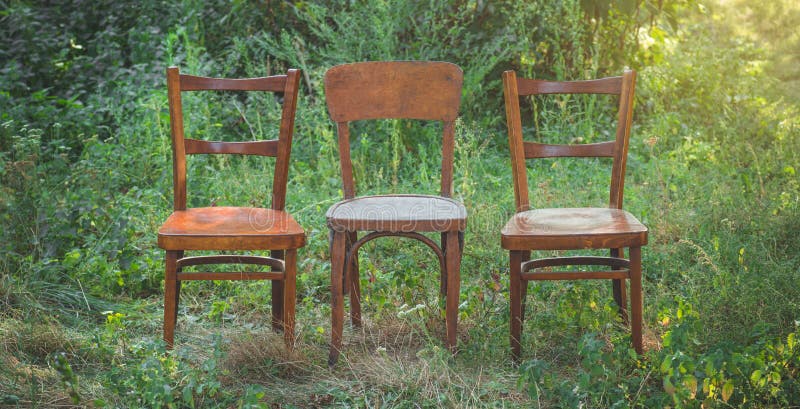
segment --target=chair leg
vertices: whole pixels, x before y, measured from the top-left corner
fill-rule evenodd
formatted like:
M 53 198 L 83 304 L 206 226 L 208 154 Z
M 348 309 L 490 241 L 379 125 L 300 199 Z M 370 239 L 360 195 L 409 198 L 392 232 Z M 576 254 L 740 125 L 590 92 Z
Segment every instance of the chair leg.
M 343 294 L 347 297 L 350 293 L 351 286 L 350 282 L 351 278 L 350 267 L 348 256 L 353 242 L 352 236 L 349 232 L 346 234 L 345 247 L 344 272 L 343 273 Z
M 284 280 L 273 280 L 271 284 L 271 298 L 272 320 L 272 327 L 274 331 L 284 331 L 284 304 L 285 281 L 289 274 L 284 270 Z M 270 254 L 272 258 L 283 260 L 285 261 L 285 270 L 289 268 L 288 263 L 285 259 L 285 255 L 283 250 L 271 250 Z
M 439 266 L 441 267 L 440 280 L 440 296 L 446 297 L 447 291 L 447 274 L 446 261 L 445 265 Z M 448 233 L 441 233 L 440 246 L 444 255 L 446 260 L 447 250 L 447 242 L 446 238 Z
M 178 290 L 178 282 L 176 278 L 177 268 L 177 260 L 179 255 L 179 251 L 166 251 L 165 264 L 165 282 L 163 338 L 166 344 L 167 349 L 172 349 L 174 342 L 174 333 L 176 324 L 178 299 L 179 295 Z
M 625 283 L 625 279 L 613 279 L 612 282 L 613 296 L 618 308 L 618 312 L 624 324 L 627 325 L 629 321 L 628 318 L 626 292 Z M 611 249 L 610 252 L 611 257 L 620 258 L 624 258 L 624 253 L 622 249 Z
M 627 308 L 627 304 L 626 285 L 624 279 L 613 279 L 612 282 L 614 298 L 615 302 L 618 306 L 618 312 L 624 324 L 628 324 L 629 320 Z
M 527 286 L 527 282 L 521 281 L 521 266 L 525 251 L 515 251 L 513 250 L 509 252 L 510 282 L 509 292 L 510 304 L 510 340 L 512 359 L 514 363 L 518 363 L 521 355 L 521 348 L 522 314 L 523 310 L 522 305 L 522 288 Z
M 285 265 L 282 300 L 282 321 L 284 333 L 284 340 L 286 345 L 289 350 L 293 349 L 295 342 L 295 317 L 296 295 L 296 269 L 297 249 L 290 249 L 285 251 Z M 275 280 L 272 285 L 279 281 Z
M 343 321 L 344 317 L 343 292 L 343 279 L 347 232 L 333 232 L 331 247 L 331 341 L 328 364 L 332 367 L 337 362 L 342 346 Z
M 175 304 L 174 312 L 172 316 L 172 329 L 176 328 L 177 324 L 178 310 L 180 294 L 182 285 L 182 281 L 176 279 L 175 285 L 174 306 Z
M 350 306 L 351 324 L 355 327 L 361 327 L 362 322 L 361 318 L 360 297 L 360 275 L 357 251 L 351 254 L 353 260 L 345 259 L 347 271 L 345 273 L 349 278 L 347 285 L 349 284 L 349 288 L 345 286 L 345 291 L 350 293 Z M 357 232 L 351 232 L 348 236 L 347 252 L 349 253 L 351 247 L 357 240 Z
M 461 252 L 458 232 L 448 232 L 446 235 L 446 244 L 447 248 L 446 261 L 446 275 L 447 283 L 446 306 L 447 346 L 453 355 L 456 353 L 457 341 L 457 329 L 458 309 L 460 290 L 460 274 Z
M 180 296 L 182 285 L 182 281 L 176 279 L 175 294 L 175 308 L 174 313 L 172 319 L 173 328 L 175 328 L 177 323 L 178 309 Z M 184 256 L 184 251 L 177 251 L 177 257 L 176 261 L 182 259 Z M 181 267 L 176 268 L 176 274 L 182 271 Z
M 631 247 L 629 251 L 630 253 L 630 265 L 631 309 L 631 322 L 632 340 L 633 346 L 637 353 L 641 354 L 643 350 L 642 330 L 643 310 L 642 279 L 641 252 L 641 247 Z
M 520 303 L 521 307 L 520 318 L 521 326 L 525 320 L 526 308 L 526 304 L 529 281 L 520 279 Z M 521 251 L 520 270 L 521 275 L 521 267 L 522 263 L 529 261 L 531 256 L 531 251 Z

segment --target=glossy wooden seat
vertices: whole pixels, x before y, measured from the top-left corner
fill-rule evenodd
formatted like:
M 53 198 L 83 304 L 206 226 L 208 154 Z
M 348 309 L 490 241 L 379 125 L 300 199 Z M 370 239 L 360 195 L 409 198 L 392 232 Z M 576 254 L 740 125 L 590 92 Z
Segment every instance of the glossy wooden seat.
M 158 236 L 158 245 L 165 250 L 252 250 L 271 249 L 280 250 L 301 248 L 304 244 L 305 236 L 303 228 L 286 212 L 272 209 L 241 207 L 203 207 L 173 212 L 159 229 Z
M 641 247 L 647 244 L 648 229 L 628 212 L 622 209 L 623 189 L 635 84 L 635 72 L 627 70 L 622 76 L 586 81 L 557 82 L 517 78 L 514 70 L 503 73 L 505 102 L 516 206 L 517 212 L 501 230 L 501 244 L 510 254 L 510 340 L 513 360 L 519 360 L 521 352 L 521 336 L 528 282 L 535 280 L 611 279 L 614 297 L 623 320 L 628 320 L 625 281 L 630 280 L 632 344 L 637 352 L 642 353 L 642 314 Z M 519 100 L 521 96 L 538 95 L 544 94 L 610 94 L 619 96 L 616 136 L 614 140 L 588 144 L 565 145 L 523 141 Z M 612 159 L 609 207 L 605 208 L 576 208 L 530 209 L 526 164 L 527 159 L 555 157 L 607 157 Z M 588 256 L 552 257 L 530 260 L 532 250 L 580 250 L 584 249 L 609 249 L 609 257 Z M 629 249 L 629 258 L 624 258 L 624 248 Z M 585 266 L 596 267 L 591 269 L 579 268 Z
M 344 294 L 350 293 L 350 317 L 353 325 L 361 326 L 358 250 L 366 242 L 383 236 L 398 236 L 411 238 L 421 241 L 434 251 L 439 260 L 441 270 L 440 291 L 446 298 L 447 347 L 455 353 L 459 293 L 460 289 L 460 267 L 463 233 L 466 223 L 466 210 L 462 204 L 452 199 L 454 135 L 454 128 L 459 108 L 463 76 L 461 69 L 453 64 L 440 62 L 407 62 L 370 62 L 341 65 L 332 68 L 325 73 L 325 93 L 330 116 L 337 126 L 344 195 L 344 200 L 332 206 L 327 213 L 327 224 L 331 232 L 331 253 L 332 329 L 329 365 L 334 365 L 341 351 L 344 314 Z M 442 122 L 442 175 L 440 196 L 410 195 L 389 195 L 356 197 L 350 150 L 350 122 L 371 119 L 417 119 Z M 419 232 L 440 233 L 441 245 Z M 358 232 L 370 232 L 359 238 Z
M 158 231 L 158 245 L 166 251 L 164 330 L 164 339 L 170 349 L 173 345 L 182 280 L 246 280 L 263 279 L 272 280 L 272 302 L 273 328 L 284 331 L 284 340 L 290 349 L 294 343 L 296 256 L 297 250 L 305 245 L 305 234 L 301 226 L 284 210 L 289 160 L 299 84 L 299 71 L 290 69 L 287 74 L 260 78 L 236 79 L 222 79 L 179 74 L 178 68 L 170 67 L 167 73 L 173 153 L 174 210 Z M 203 90 L 262 91 L 284 94 L 278 139 L 261 141 L 235 142 L 208 141 L 184 137 L 184 119 L 182 105 L 182 92 Z M 271 208 L 239 207 L 213 207 L 187 208 L 186 191 L 186 156 L 195 154 L 238 154 L 276 157 Z M 184 271 L 185 267 L 209 264 L 249 264 L 269 267 L 271 271 L 205 272 Z M 185 253 L 191 250 L 234 251 L 270 250 L 270 257 L 255 255 L 206 255 L 187 257 Z

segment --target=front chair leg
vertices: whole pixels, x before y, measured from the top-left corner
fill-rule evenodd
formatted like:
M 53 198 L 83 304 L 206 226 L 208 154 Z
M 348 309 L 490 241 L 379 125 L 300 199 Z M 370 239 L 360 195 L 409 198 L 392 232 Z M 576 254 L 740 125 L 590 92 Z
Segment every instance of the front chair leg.
M 284 333 L 284 340 L 286 345 L 289 350 L 293 349 L 295 342 L 295 317 L 296 295 L 296 263 L 297 249 L 291 249 L 285 251 L 285 259 L 283 292 L 281 301 L 282 305 L 282 321 Z
M 284 331 L 284 301 L 285 297 L 284 294 L 285 280 L 288 275 L 286 271 L 288 267 L 288 262 L 285 261 L 284 274 L 284 280 L 273 280 L 271 284 L 271 293 L 272 299 L 271 303 L 272 311 L 272 327 L 274 331 Z M 270 256 L 275 259 L 284 260 L 285 254 L 283 250 L 270 250 Z
M 458 309 L 460 290 L 460 273 L 461 253 L 458 232 L 448 232 L 446 235 L 446 241 L 447 253 L 445 258 L 446 262 L 446 275 L 447 283 L 446 306 L 447 346 L 453 355 L 456 353 L 457 341 L 457 331 Z
M 343 288 L 343 279 L 346 244 L 346 232 L 334 231 L 331 244 L 331 341 L 328 364 L 332 367 L 337 362 L 342 346 L 343 321 L 344 317 Z
M 177 280 L 177 262 L 180 252 L 176 251 L 166 251 L 165 262 L 165 282 L 164 307 L 163 338 L 166 344 L 167 349 L 172 349 L 174 342 L 174 333 L 176 325 L 178 300 L 179 295 L 178 290 L 179 283 Z

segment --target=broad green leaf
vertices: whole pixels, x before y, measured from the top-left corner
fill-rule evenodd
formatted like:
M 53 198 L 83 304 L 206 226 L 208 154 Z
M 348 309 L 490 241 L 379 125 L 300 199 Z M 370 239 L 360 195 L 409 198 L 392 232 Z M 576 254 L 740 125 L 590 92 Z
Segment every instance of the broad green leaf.
M 727 380 L 723 386 L 721 396 L 723 401 L 726 402 L 729 400 L 733 393 L 734 389 L 734 385 L 732 381 L 733 380 Z
M 663 382 L 663 386 L 664 390 L 667 394 L 672 395 L 675 393 L 676 389 L 669 377 L 665 377 Z
M 698 383 L 696 377 L 690 375 L 685 378 L 684 379 L 682 383 L 685 388 L 688 389 L 690 398 L 694 399 L 695 395 L 696 397 L 697 387 Z
M 665 357 L 661 364 L 660 369 L 661 373 L 666 374 L 669 370 L 671 367 L 672 358 L 668 356 L 666 357 Z

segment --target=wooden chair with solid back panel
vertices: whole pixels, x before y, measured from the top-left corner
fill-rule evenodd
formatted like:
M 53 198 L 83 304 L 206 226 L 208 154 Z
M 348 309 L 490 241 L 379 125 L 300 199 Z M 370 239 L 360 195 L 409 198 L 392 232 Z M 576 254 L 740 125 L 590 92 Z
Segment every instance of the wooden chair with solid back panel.
M 274 329 L 283 330 L 285 342 L 290 349 L 294 343 L 296 264 L 297 250 L 305 245 L 305 234 L 301 226 L 284 210 L 290 155 L 299 84 L 299 70 L 290 69 L 287 74 L 259 78 L 229 79 L 202 77 L 180 74 L 177 67 L 169 67 L 167 76 L 173 155 L 174 210 L 158 231 L 158 245 L 166 251 L 164 327 L 164 339 L 169 349 L 173 345 L 179 299 L 182 280 L 272 280 L 272 324 Z M 283 94 L 282 108 L 278 139 L 240 142 L 222 142 L 185 138 L 182 92 L 203 90 L 224 91 L 263 91 Z M 271 208 L 241 207 L 213 207 L 187 208 L 187 154 L 234 154 L 276 157 L 273 179 Z M 268 266 L 271 271 L 265 272 L 246 271 L 232 272 L 183 272 L 184 267 L 210 264 L 244 264 Z M 185 252 L 192 250 L 207 250 L 224 252 L 270 250 L 270 257 L 255 255 L 206 255 L 185 257 Z
M 466 223 L 466 211 L 463 204 L 452 199 L 454 141 L 454 128 L 459 108 L 463 77 L 461 69 L 454 64 L 439 62 L 370 62 L 340 65 L 327 70 L 324 80 L 326 99 L 331 119 L 336 122 L 344 192 L 344 200 L 333 205 L 327 212 L 327 224 L 331 232 L 332 339 L 329 360 L 330 365 L 335 364 L 341 351 L 344 313 L 343 296 L 350 292 L 351 321 L 354 326 L 361 326 L 360 292 L 357 251 L 363 244 L 378 237 L 397 236 L 413 238 L 421 241 L 433 250 L 440 260 L 440 293 L 446 297 L 446 344 L 451 351 L 455 351 L 460 278 L 459 274 L 464 231 Z M 374 119 L 415 119 L 443 122 L 442 141 L 441 189 L 440 196 L 418 195 L 386 195 L 357 197 L 350 153 L 350 122 Z M 419 232 L 440 233 L 441 245 Z M 358 233 L 362 231 L 371 232 L 358 239 Z
M 501 245 L 510 252 L 510 324 L 512 357 L 518 361 L 521 351 L 521 334 L 524 317 L 524 303 L 529 280 L 611 279 L 614 297 L 623 320 L 627 321 L 625 281 L 630 279 L 632 343 L 637 352 L 642 353 L 642 304 L 641 249 L 647 242 L 647 228 L 628 212 L 622 209 L 624 180 L 632 114 L 636 72 L 627 69 L 622 76 L 585 81 L 548 81 L 517 78 L 514 71 L 503 72 L 504 93 L 515 197 L 516 213 L 501 231 Z M 610 94 L 619 96 L 617 115 L 616 139 L 608 141 L 582 144 L 551 144 L 523 141 L 519 97 L 544 94 Z M 569 208 L 531 209 L 526 171 L 526 159 L 557 157 L 606 157 L 612 159 L 609 204 L 607 208 Z M 585 249 L 610 249 L 610 257 L 581 256 L 555 257 L 530 260 L 531 251 L 552 250 L 580 250 Z M 562 271 L 556 267 L 574 267 L 578 266 L 604 267 L 604 269 Z M 624 258 L 624 248 L 629 248 L 629 259 Z

